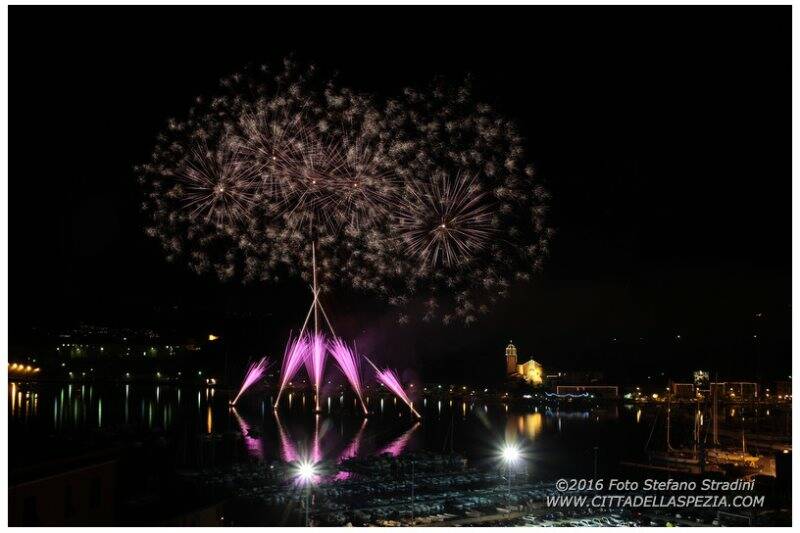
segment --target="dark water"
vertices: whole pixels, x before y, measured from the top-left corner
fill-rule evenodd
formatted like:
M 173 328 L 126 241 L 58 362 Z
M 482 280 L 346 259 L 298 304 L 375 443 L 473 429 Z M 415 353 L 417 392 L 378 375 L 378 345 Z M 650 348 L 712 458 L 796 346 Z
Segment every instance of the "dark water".
M 418 423 L 402 403 L 390 397 L 370 396 L 368 402 L 373 415 L 364 420 L 351 394 L 323 396 L 320 415 L 313 414 L 313 396 L 309 393 L 284 394 L 277 413 L 272 406 L 274 392 L 257 392 L 243 398 L 235 409 L 228 408 L 229 393 L 211 388 L 198 389 L 187 386 L 127 384 L 59 384 L 9 383 L 9 451 L 13 468 L 78 454 L 112 435 L 131 431 L 138 434 L 187 435 L 193 437 L 241 432 L 242 456 L 252 460 L 293 460 L 300 457 L 337 462 L 345 458 L 380 453 L 400 454 L 407 451 L 460 452 L 477 463 L 495 459 L 503 442 L 516 439 L 522 446 L 530 469 L 545 478 L 592 473 L 596 463 L 599 472 L 615 472 L 620 460 L 640 458 L 648 445 L 656 449 L 662 436 L 663 407 L 611 403 L 591 405 L 535 404 L 513 408 L 494 401 L 429 398 L 418 400 L 415 406 L 424 417 Z M 679 440 L 689 433 L 676 419 L 673 438 Z

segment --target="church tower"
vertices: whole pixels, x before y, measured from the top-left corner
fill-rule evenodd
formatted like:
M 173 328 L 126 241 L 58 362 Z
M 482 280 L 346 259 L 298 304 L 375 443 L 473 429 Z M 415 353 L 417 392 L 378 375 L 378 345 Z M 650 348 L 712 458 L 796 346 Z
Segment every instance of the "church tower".
M 506 371 L 507 375 L 511 375 L 517 373 L 517 350 L 512 341 L 511 340 L 505 350 L 506 366 Z

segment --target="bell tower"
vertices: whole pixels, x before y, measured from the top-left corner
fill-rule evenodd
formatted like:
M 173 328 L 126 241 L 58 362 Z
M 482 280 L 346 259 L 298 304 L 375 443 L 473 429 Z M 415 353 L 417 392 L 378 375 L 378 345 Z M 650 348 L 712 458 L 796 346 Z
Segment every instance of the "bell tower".
M 506 371 L 507 375 L 511 375 L 517 373 L 517 348 L 513 345 L 513 341 L 509 341 L 509 343 L 505 350 L 506 366 Z

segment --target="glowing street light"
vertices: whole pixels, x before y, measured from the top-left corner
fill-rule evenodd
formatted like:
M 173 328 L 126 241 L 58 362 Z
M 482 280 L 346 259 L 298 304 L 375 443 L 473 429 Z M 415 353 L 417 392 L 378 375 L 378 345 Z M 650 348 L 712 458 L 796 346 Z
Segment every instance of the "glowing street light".
M 514 464 L 521 458 L 521 453 L 519 447 L 514 443 L 506 443 L 503 448 L 502 453 L 503 460 L 508 464 Z
M 298 465 L 296 471 L 296 478 L 300 484 L 305 485 L 305 526 L 309 527 L 310 493 L 310 488 L 317 476 L 316 464 L 312 461 L 307 459 L 302 459 Z
M 316 471 L 315 464 L 309 461 L 303 461 L 298 465 L 297 472 L 297 477 L 301 483 L 306 484 L 311 483 L 314 479 L 316 475 Z
M 522 456 L 521 450 L 517 444 L 513 442 L 506 442 L 503 447 L 501 453 L 502 458 L 506 465 L 507 472 L 508 486 L 507 500 L 510 506 L 511 486 L 511 479 L 512 467 L 518 463 Z

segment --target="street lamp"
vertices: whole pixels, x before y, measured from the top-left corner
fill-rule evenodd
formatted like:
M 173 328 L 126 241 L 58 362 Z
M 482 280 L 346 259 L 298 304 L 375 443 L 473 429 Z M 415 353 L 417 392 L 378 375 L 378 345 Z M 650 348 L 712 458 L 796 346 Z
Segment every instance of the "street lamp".
M 513 442 L 506 442 L 502 449 L 502 458 L 506 465 L 507 469 L 508 487 L 508 491 L 507 495 L 508 505 L 510 505 L 511 487 L 511 477 L 512 467 L 521 459 L 521 451 L 518 445 Z
M 303 460 L 297 465 L 296 478 L 299 483 L 305 486 L 305 526 L 309 528 L 310 489 L 311 485 L 316 478 L 317 474 L 316 466 L 314 462 L 309 460 Z

